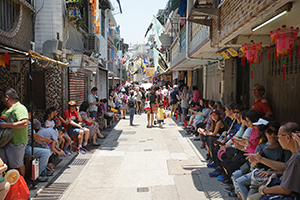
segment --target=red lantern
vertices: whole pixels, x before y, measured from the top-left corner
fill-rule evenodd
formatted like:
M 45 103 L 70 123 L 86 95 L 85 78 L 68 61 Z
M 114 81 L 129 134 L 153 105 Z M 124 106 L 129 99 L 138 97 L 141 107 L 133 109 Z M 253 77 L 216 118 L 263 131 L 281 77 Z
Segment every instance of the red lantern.
M 291 59 L 294 40 L 296 39 L 299 32 L 299 28 L 298 27 L 295 29 L 292 27 L 287 29 L 285 25 L 283 25 L 281 30 L 279 27 L 276 31 L 270 31 L 271 41 L 275 43 L 275 57 L 277 61 L 277 57 L 282 56 L 280 57 L 285 57 L 289 54 Z M 285 59 L 283 59 L 283 81 L 285 78 L 285 63 L 286 63 Z
M 247 44 L 242 45 L 242 47 L 244 50 L 246 54 L 247 59 L 250 64 L 257 63 L 259 55 L 259 51 L 262 51 L 262 42 L 260 43 L 254 43 L 252 40 L 251 42 L 253 43 Z
M 261 63 L 262 59 L 262 55 L 261 53 L 259 57 L 259 52 L 262 52 L 262 42 L 258 43 L 254 43 L 255 42 L 251 41 L 253 43 L 248 44 L 245 43 L 242 47 L 246 54 L 246 57 L 251 66 L 251 79 L 253 79 L 253 64 L 258 62 L 259 60 L 259 64 Z

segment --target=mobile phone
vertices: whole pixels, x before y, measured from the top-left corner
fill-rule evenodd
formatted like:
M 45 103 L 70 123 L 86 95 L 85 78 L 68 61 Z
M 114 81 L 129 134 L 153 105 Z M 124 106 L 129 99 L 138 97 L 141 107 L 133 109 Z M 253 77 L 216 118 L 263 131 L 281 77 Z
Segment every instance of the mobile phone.
M 229 135 L 230 140 L 234 143 L 235 143 L 235 139 L 234 139 L 230 136 Z

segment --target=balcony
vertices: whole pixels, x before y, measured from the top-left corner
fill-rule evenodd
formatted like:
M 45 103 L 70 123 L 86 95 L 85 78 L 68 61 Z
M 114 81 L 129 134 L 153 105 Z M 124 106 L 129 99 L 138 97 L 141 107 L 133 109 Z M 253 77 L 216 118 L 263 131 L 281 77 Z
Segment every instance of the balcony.
M 113 43 L 114 43 L 113 34 L 113 30 L 110 28 L 108 28 L 108 40 L 109 40 Z
M 179 37 L 178 37 L 174 40 L 171 46 L 171 54 L 170 67 L 171 69 L 181 64 L 184 68 L 185 67 L 193 65 L 197 65 L 197 62 L 196 64 L 191 62 L 184 62 L 186 59 L 186 28 L 185 28 L 180 32 Z M 199 51 L 204 51 L 204 49 L 200 49 L 209 41 L 209 27 L 201 25 L 195 25 L 195 27 L 193 23 L 193 27 L 190 31 L 193 33 L 188 35 L 192 36 L 189 40 L 189 44 L 188 55 L 192 57 L 199 54 Z

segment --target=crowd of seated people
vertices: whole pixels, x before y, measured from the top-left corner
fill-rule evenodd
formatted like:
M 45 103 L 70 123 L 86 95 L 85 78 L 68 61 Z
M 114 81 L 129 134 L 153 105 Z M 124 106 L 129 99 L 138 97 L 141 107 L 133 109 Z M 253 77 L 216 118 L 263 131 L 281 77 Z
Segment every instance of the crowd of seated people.
M 300 126 L 292 121 L 281 125 L 272 118 L 272 112 L 267 101 L 263 96 L 265 90 L 263 86 L 259 84 L 255 84 L 252 90 L 252 95 L 255 99 L 251 110 L 245 110 L 240 106 L 233 102 L 226 104 L 224 110 L 219 102 L 213 105 L 213 101 L 203 100 L 190 109 L 190 116 L 186 117 L 186 124 L 187 134 L 195 134 L 195 141 L 201 141 L 200 145 L 202 149 L 206 149 L 207 154 L 206 159 L 208 163 L 206 167 L 215 169 L 207 175 L 212 178 L 216 178 L 225 187 L 224 189 L 230 197 L 235 197 L 240 200 L 271 199 L 300 199 L 300 181 L 299 177 L 300 167 Z M 225 113 L 225 116 L 220 113 Z

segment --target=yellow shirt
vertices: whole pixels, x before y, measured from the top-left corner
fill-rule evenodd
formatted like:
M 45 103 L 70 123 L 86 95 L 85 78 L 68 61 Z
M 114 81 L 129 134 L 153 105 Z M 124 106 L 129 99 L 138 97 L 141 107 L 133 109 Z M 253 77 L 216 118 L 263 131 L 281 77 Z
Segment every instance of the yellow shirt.
M 164 109 L 158 108 L 157 113 L 157 119 L 160 120 L 164 120 Z

